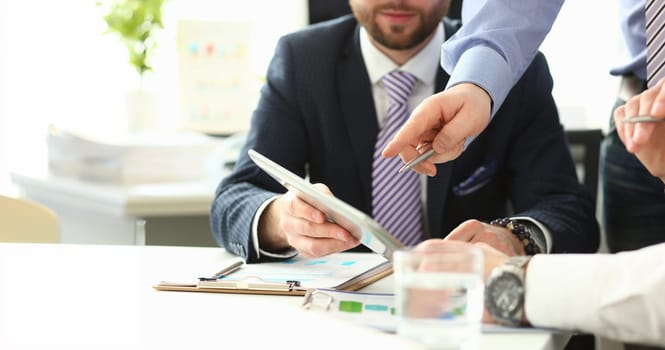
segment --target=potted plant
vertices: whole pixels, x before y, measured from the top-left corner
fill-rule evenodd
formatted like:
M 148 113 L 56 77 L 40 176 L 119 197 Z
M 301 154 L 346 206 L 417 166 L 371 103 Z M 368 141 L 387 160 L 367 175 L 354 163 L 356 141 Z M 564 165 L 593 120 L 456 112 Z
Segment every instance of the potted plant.
M 156 97 L 144 91 L 144 77 L 147 72 L 152 71 L 151 54 L 156 45 L 154 36 L 156 31 L 163 28 L 162 15 L 162 6 L 165 0 L 112 0 L 109 4 L 98 2 L 99 6 L 107 5 L 103 16 L 108 28 L 107 32 L 116 34 L 127 49 L 129 62 L 139 75 L 139 88 L 129 93 L 127 98 L 128 108 L 128 127 L 131 132 L 154 127 L 156 110 Z

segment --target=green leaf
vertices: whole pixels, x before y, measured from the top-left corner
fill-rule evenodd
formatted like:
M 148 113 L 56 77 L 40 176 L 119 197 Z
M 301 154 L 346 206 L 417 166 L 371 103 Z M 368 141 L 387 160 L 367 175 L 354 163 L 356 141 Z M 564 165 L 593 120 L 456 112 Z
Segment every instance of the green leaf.
M 112 0 L 108 12 L 103 16 L 108 28 L 107 32 L 118 35 L 128 50 L 129 62 L 141 76 L 147 71 L 151 71 L 152 67 L 149 64 L 149 60 L 152 49 L 155 47 L 155 42 L 152 37 L 156 30 L 163 28 L 162 15 L 162 6 L 166 0 Z M 96 3 L 100 7 L 104 5 L 103 0 Z

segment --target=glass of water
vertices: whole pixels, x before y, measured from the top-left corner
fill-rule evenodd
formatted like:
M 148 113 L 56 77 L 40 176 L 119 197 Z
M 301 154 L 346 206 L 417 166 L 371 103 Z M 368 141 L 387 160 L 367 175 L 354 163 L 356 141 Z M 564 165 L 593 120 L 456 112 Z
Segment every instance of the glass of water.
M 423 342 L 429 349 L 479 349 L 483 308 L 483 255 L 479 248 L 472 245 L 459 242 L 437 242 L 442 244 L 428 245 L 426 249 L 400 250 L 395 252 L 393 264 L 394 268 L 397 321 L 397 334 Z

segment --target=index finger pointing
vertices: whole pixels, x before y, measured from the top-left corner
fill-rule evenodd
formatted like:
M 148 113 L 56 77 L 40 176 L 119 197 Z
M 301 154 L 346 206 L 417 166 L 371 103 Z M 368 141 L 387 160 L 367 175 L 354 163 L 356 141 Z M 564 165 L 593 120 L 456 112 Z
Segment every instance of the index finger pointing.
M 441 128 L 437 112 L 438 108 L 432 99 L 428 98 L 419 105 L 412 113 L 406 122 L 395 135 L 383 151 L 382 155 L 389 158 L 393 157 L 402 152 L 409 146 L 415 149 L 425 135 L 429 134 L 430 130 L 437 127 Z

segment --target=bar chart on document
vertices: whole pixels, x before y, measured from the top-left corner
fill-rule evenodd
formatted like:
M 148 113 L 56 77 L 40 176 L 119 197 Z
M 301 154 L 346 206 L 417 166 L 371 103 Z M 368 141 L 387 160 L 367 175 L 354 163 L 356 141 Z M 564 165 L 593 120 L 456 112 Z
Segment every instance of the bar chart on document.
M 181 125 L 185 130 L 198 131 L 214 134 L 224 134 L 228 135 L 248 129 L 249 117 L 258 99 L 261 81 L 252 68 L 252 54 L 250 44 L 252 32 L 251 24 L 246 21 L 217 21 L 183 20 L 178 22 L 178 55 L 180 94 Z
M 303 288 L 328 288 L 342 284 L 355 276 L 360 275 L 388 260 L 376 254 L 358 253 L 344 253 L 342 254 L 335 254 L 319 258 L 309 259 L 298 257 L 285 261 L 265 263 L 247 264 L 241 269 L 228 276 L 224 277 L 224 280 L 235 281 L 245 281 L 259 279 L 263 282 L 277 282 L 298 281 Z

